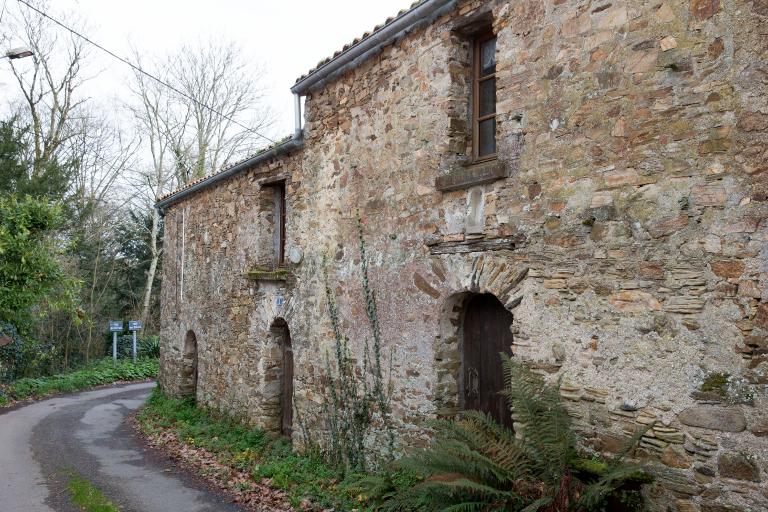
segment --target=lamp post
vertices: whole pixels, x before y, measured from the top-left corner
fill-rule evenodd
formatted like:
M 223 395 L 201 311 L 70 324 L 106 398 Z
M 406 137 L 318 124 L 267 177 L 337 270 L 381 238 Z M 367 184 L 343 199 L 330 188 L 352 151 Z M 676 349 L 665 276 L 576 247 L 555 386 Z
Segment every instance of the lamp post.
M 34 52 L 30 48 L 26 47 L 20 47 L 8 50 L 4 55 L 0 56 L 0 58 L 7 58 L 11 60 L 19 59 L 32 56 Z

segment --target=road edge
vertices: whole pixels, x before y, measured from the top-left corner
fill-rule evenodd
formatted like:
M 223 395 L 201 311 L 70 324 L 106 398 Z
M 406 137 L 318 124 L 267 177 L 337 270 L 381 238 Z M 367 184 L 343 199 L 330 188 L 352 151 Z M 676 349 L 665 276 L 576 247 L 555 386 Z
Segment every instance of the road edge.
M 49 399 L 65 397 L 85 392 L 131 385 L 143 383 L 156 382 L 155 378 L 132 380 L 116 381 L 112 383 L 99 385 L 65 392 L 54 393 L 38 397 L 29 398 L 22 400 L 9 402 L 4 405 L 0 405 L 0 416 L 14 411 L 32 404 L 42 402 Z

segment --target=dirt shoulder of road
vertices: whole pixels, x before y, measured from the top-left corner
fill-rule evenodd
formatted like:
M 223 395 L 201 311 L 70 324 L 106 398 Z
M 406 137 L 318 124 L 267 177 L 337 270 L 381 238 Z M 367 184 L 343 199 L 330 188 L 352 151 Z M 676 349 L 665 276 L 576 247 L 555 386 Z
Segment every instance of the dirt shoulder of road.
M 180 440 L 169 428 L 155 434 L 148 434 L 143 431 L 136 415 L 132 414 L 126 420 L 135 438 L 144 445 L 145 449 L 152 457 L 162 460 L 172 459 L 177 467 L 187 471 L 196 481 L 214 492 L 224 495 L 237 505 L 250 512 L 285 512 L 294 510 L 289 503 L 285 492 L 271 487 L 269 479 L 262 479 L 258 481 L 249 473 L 223 463 L 215 454 L 203 448 L 197 447 Z

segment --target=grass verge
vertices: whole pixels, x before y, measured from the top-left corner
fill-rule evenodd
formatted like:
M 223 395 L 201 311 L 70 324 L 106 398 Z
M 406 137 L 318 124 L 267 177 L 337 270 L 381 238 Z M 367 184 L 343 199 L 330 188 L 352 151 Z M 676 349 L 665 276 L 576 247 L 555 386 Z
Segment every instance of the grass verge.
M 113 503 L 100 491 L 87 480 L 79 476 L 74 476 L 68 480 L 67 486 L 72 502 L 85 512 L 119 512 L 119 508 Z
M 236 420 L 211 410 L 196 407 L 192 399 L 179 400 L 166 397 L 156 389 L 137 417 L 138 427 L 156 444 L 168 449 L 170 444 L 180 444 L 173 451 L 178 454 L 195 453 L 189 460 L 199 460 L 208 456 L 215 458 L 215 463 L 206 463 L 198 467 L 204 472 L 217 471 L 222 474 L 214 480 L 236 494 L 257 485 L 264 485 L 279 491 L 276 500 L 290 503 L 291 507 L 302 508 L 348 510 L 360 507 L 359 498 L 346 490 L 340 476 L 342 471 L 327 464 L 320 455 L 300 455 L 293 452 L 289 444 L 284 440 L 272 437 L 261 430 L 246 427 Z M 243 475 L 251 481 L 244 483 Z M 264 487 L 259 490 L 263 499 Z
M 14 402 L 31 398 L 39 398 L 59 393 L 63 393 L 86 389 L 91 387 L 123 381 L 143 380 L 156 377 L 158 370 L 158 359 L 139 359 L 135 365 L 129 360 L 120 360 L 115 364 L 109 357 L 90 364 L 83 368 L 69 373 L 37 378 L 23 378 L 4 385 L 0 385 L 0 407 Z

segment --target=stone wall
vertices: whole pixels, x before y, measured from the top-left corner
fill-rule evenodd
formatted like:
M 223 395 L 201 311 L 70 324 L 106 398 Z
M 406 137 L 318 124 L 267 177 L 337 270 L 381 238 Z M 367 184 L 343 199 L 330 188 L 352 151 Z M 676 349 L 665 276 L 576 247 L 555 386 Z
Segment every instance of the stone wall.
M 641 454 L 659 478 L 648 494 L 656 510 L 702 511 L 759 510 L 767 508 L 768 416 L 768 253 L 768 179 L 768 7 L 764 1 L 718 1 L 593 2 L 556 0 L 545 2 L 461 2 L 455 12 L 408 36 L 306 98 L 305 149 L 215 185 L 167 210 L 162 310 L 162 386 L 178 392 L 183 339 L 190 329 L 196 333 L 199 351 L 199 400 L 275 430 L 274 393 L 276 350 L 270 328 L 278 317 L 289 323 L 295 357 L 295 413 L 312 433 L 323 426 L 312 420 L 322 401 L 323 352 L 332 345 L 322 277 L 325 269 L 339 298 L 343 329 L 356 344 L 368 335 L 360 286 L 355 214 L 362 216 L 385 341 L 394 353 L 395 413 L 404 442 L 424 443 L 423 422 L 430 417 L 455 414 L 458 408 L 462 304 L 472 293 L 493 293 L 515 314 L 513 353 L 553 379 L 563 376 L 562 392 L 589 449 L 612 453 L 637 426 L 654 424 L 642 440 Z M 469 43 L 462 29 L 488 11 L 498 38 L 499 165 L 481 185 L 461 185 L 474 170 L 467 165 Z M 287 246 L 302 257 L 283 280 L 248 279 L 247 272 L 269 263 L 273 224 L 270 193 L 259 184 L 287 177 Z

